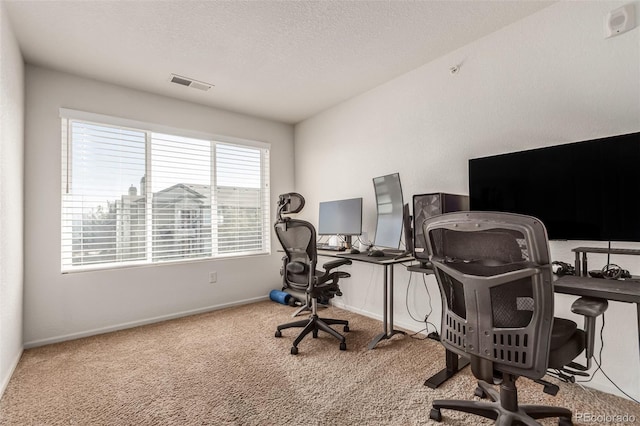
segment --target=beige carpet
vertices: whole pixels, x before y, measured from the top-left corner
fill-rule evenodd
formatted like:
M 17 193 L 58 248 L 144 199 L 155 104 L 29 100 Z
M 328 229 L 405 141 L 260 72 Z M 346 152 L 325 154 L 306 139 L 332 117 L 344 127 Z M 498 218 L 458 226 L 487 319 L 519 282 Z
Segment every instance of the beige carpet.
M 339 351 L 337 341 L 323 332 L 317 340 L 309 336 L 299 345 L 300 353 L 295 357 L 289 353 L 296 329 L 284 330 L 282 338 L 274 338 L 275 326 L 291 319 L 292 308 L 267 301 L 49 346 L 26 350 L 0 403 L 0 424 L 5 425 L 312 425 L 409 425 L 434 424 L 429 419 L 430 402 L 437 398 L 471 398 L 476 384 L 468 368 L 437 390 L 423 386 L 424 379 L 444 367 L 444 349 L 437 342 L 397 336 L 370 351 L 366 349 L 368 342 L 383 329 L 379 321 L 334 308 L 323 310 L 322 315 L 349 319 L 351 332 L 347 333 L 348 351 Z M 542 394 L 541 387 L 525 379 L 520 379 L 520 403 L 541 403 L 566 406 L 576 413 L 588 412 L 597 415 L 630 414 L 640 422 L 640 407 L 636 403 L 603 393 L 563 384 L 557 397 Z M 477 417 L 443 410 L 445 425 L 492 424 Z M 542 422 L 557 425 L 557 419 Z

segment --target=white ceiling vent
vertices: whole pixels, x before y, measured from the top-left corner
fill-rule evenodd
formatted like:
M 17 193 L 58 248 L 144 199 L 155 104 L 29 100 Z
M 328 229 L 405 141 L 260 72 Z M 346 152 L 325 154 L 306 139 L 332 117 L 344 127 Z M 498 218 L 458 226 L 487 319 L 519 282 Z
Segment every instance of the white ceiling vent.
M 190 78 L 174 74 L 171 74 L 169 81 L 173 83 L 205 91 L 210 90 L 214 85 L 200 81 Z

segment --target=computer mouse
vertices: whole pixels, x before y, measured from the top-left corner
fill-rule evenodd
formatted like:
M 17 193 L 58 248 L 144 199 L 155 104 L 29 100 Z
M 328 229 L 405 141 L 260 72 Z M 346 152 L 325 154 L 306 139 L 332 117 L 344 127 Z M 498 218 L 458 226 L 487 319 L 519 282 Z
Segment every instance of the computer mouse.
M 368 256 L 375 257 L 384 257 L 385 255 L 383 251 L 379 250 L 371 250 L 368 254 Z
M 360 254 L 360 251 L 357 249 L 356 248 L 352 248 L 350 251 L 351 254 Z

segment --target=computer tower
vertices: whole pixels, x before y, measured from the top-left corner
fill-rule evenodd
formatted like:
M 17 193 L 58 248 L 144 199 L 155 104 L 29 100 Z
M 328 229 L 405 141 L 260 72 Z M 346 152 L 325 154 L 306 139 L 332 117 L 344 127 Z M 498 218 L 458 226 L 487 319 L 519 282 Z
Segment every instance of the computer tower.
M 428 194 L 413 195 L 413 255 L 421 264 L 425 264 L 428 260 L 429 255 L 426 249 L 426 243 L 424 238 L 422 225 L 425 220 L 436 215 L 452 212 L 469 210 L 469 197 L 465 195 L 461 195 L 442 193 L 432 193 Z

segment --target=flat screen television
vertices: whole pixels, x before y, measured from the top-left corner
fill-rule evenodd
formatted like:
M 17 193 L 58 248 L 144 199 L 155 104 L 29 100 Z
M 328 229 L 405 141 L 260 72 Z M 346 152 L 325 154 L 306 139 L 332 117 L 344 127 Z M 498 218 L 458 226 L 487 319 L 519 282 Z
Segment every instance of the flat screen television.
M 319 204 L 319 212 L 318 235 L 338 235 L 345 236 L 350 246 L 350 237 L 354 235 L 360 235 L 362 232 L 362 198 L 349 199 L 321 202 Z
M 471 210 L 511 212 L 530 215 L 538 218 L 545 224 L 550 239 L 563 240 L 630 241 L 640 241 L 640 132 L 591 140 L 474 159 L 469 160 L 469 189 Z
M 376 200 L 377 214 L 376 232 L 373 246 L 394 249 L 399 249 L 403 226 L 403 211 L 404 207 L 402 189 L 400 181 L 399 173 L 374 178 L 373 181 Z

